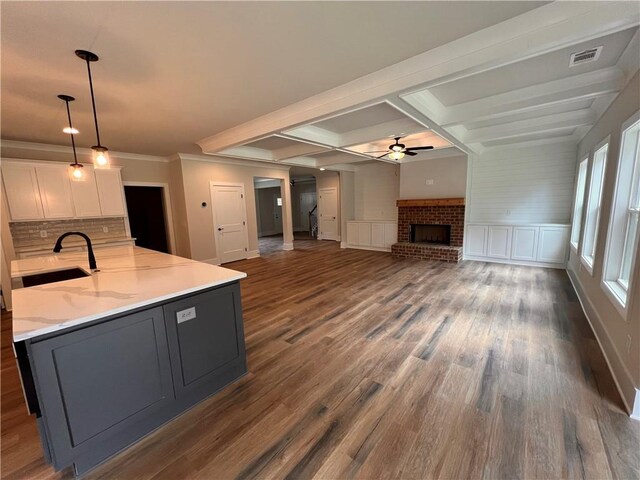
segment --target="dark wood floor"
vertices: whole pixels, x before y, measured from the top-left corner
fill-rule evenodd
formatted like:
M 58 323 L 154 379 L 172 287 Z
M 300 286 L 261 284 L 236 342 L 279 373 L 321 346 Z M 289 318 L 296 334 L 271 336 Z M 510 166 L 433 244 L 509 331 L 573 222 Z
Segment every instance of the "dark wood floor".
M 334 242 L 301 241 L 293 252 L 274 251 L 262 257 L 229 265 L 250 274 L 242 286 L 250 374 L 90 473 L 87 478 L 149 479 L 346 478 L 460 479 L 467 478 L 638 478 L 640 474 L 640 424 L 629 419 L 564 271 L 463 261 L 460 265 L 395 259 L 384 253 L 339 249 Z M 43 463 L 33 419 L 26 414 L 10 348 L 10 317 L 2 317 L 2 478 L 68 478 L 69 471 L 56 474 Z

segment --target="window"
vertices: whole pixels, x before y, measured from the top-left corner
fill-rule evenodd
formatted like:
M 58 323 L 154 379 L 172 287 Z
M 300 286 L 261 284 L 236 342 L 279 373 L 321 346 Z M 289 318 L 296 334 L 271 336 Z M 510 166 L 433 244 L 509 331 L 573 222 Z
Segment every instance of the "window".
M 579 165 L 578 176 L 576 187 L 571 236 L 571 245 L 577 252 L 579 241 L 584 202 L 584 195 L 586 183 L 586 177 L 588 162 L 588 157 L 581 161 Z
M 608 146 L 608 142 L 604 142 L 595 152 L 593 156 L 593 163 L 587 201 L 585 224 L 581 246 L 582 250 L 581 258 L 589 273 L 593 274 L 593 268 L 600 215 L 603 185 Z
M 630 278 L 634 263 L 640 229 L 640 112 L 623 124 L 623 129 L 616 183 L 611 212 L 611 219 L 607 239 L 603 279 L 605 291 L 613 298 L 615 305 L 625 310 L 627 303 L 627 293 L 630 288 Z

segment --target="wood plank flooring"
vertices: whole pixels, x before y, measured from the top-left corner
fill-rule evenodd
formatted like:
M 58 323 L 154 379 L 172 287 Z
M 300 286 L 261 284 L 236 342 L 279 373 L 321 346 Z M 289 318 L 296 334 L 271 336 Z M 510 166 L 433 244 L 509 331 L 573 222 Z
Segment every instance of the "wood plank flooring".
M 297 241 L 293 252 L 272 251 L 263 257 L 228 265 L 250 275 L 241 283 L 250 374 L 88 474 L 87 478 L 147 479 L 354 478 L 372 479 L 557 478 L 640 478 L 640 424 L 627 418 L 611 377 L 564 271 L 466 261 L 458 265 L 393 258 L 385 253 L 339 249 L 335 242 Z M 70 478 L 71 471 L 56 473 L 43 462 L 34 420 L 26 414 L 10 347 L 10 316 L 2 319 L 2 478 Z

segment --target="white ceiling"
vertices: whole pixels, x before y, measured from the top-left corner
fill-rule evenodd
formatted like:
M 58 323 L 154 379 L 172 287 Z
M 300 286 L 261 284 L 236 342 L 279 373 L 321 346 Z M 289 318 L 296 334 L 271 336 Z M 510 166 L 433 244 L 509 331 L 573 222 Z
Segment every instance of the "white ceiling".
M 201 151 L 194 143 L 205 136 L 214 134 L 355 79 L 533 9 L 547 2 L 385 2 L 1 2 L 1 49 L 2 139 L 66 145 L 68 140 L 60 131 L 66 121 L 63 104 L 55 95 L 65 92 L 78 98 L 71 106 L 75 125 L 79 128 L 78 143 L 84 147 L 95 144 L 85 66 L 72 54 L 76 48 L 92 50 L 102 58 L 93 68 L 102 142 L 113 150 L 156 155 Z M 348 123 L 334 119 L 332 126 L 339 132 L 351 130 Z M 401 24 L 402 31 L 393 30 L 391 21 Z

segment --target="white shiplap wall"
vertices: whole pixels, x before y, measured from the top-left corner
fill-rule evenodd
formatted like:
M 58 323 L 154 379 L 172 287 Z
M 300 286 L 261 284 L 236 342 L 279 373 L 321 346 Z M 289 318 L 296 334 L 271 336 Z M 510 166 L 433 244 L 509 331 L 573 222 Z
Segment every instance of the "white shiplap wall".
M 371 164 L 358 166 L 355 175 L 355 190 L 354 194 L 355 206 L 355 220 L 397 220 L 397 209 L 396 202 L 399 197 L 399 167 L 388 163 L 377 162 Z
M 576 149 L 575 145 L 559 144 L 550 144 L 533 147 L 514 149 L 501 148 L 487 151 L 472 158 L 469 167 L 469 180 L 466 204 L 467 212 L 467 223 L 498 223 L 521 224 L 552 223 L 569 223 L 570 219 L 574 184 Z

